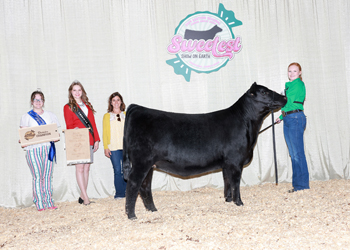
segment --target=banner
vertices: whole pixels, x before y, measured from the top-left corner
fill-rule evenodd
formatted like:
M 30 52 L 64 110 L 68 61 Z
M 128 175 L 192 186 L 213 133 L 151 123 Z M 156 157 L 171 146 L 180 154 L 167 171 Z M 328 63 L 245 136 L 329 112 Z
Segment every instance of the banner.
M 171 44 L 167 48 L 168 53 L 175 55 L 175 58 L 166 61 L 169 65 L 173 66 L 175 74 L 184 76 L 188 83 L 190 80 L 192 70 L 198 73 L 209 73 L 217 71 L 226 65 L 233 57 L 242 50 L 242 39 L 238 35 L 236 38 L 231 29 L 242 24 L 242 22 L 235 18 L 234 12 L 226 10 L 223 4 L 220 3 L 218 13 L 204 12 L 196 12 L 183 19 L 175 30 L 175 34 L 171 40 Z

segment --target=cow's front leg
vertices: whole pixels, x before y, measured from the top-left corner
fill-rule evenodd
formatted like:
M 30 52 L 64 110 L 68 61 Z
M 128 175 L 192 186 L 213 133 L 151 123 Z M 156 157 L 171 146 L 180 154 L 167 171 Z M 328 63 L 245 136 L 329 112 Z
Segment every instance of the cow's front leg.
M 241 199 L 240 192 L 240 183 L 242 172 L 243 167 L 234 167 L 233 172 L 232 178 L 233 184 L 233 199 L 234 203 L 238 206 L 240 206 L 244 205 Z
M 222 170 L 223 174 L 224 186 L 224 193 L 225 201 L 228 202 L 232 202 L 233 198 L 232 200 L 232 189 L 228 175 L 226 168 L 223 168 Z
M 141 186 L 140 190 L 140 194 L 143 201 L 146 209 L 153 212 L 157 211 L 157 210 L 154 204 L 151 187 L 153 174 L 153 168 L 151 168 L 148 173 Z

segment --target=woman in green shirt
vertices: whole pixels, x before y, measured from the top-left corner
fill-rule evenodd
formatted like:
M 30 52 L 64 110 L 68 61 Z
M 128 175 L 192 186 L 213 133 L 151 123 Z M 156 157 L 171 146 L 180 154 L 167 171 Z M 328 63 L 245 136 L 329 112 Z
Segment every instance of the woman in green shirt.
M 284 120 L 284 135 L 292 162 L 293 175 L 292 180 L 293 189 L 289 190 L 290 193 L 305 189 L 309 189 L 309 174 L 304 149 L 304 141 L 303 137 L 306 126 L 306 118 L 304 112 L 303 104 L 305 99 L 306 92 L 304 83 L 301 76 L 302 72 L 300 64 L 293 62 L 288 67 L 288 76 L 290 81 L 285 83 L 285 90 L 287 99 L 287 103 L 282 109 L 282 115 L 276 120 L 277 124 Z

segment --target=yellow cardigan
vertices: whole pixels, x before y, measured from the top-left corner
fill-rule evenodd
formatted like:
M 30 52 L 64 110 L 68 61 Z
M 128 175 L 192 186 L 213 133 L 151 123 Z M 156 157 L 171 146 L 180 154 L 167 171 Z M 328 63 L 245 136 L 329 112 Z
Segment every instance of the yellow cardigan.
M 106 113 L 103 117 L 103 143 L 104 149 L 108 149 L 108 145 L 110 144 L 111 135 L 110 122 L 110 113 Z M 124 112 L 123 111 L 124 115 L 126 114 L 125 110 Z

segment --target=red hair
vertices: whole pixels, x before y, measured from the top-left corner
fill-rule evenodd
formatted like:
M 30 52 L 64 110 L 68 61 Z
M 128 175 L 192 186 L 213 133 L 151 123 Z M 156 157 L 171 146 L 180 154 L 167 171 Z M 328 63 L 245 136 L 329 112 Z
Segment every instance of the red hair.
M 293 65 L 298 67 L 300 72 L 302 72 L 302 69 L 299 63 L 295 62 L 292 63 L 288 66 L 287 71 L 288 71 L 290 66 L 294 66 Z M 299 77 L 300 79 L 301 80 L 302 80 L 302 76 L 301 73 Z

